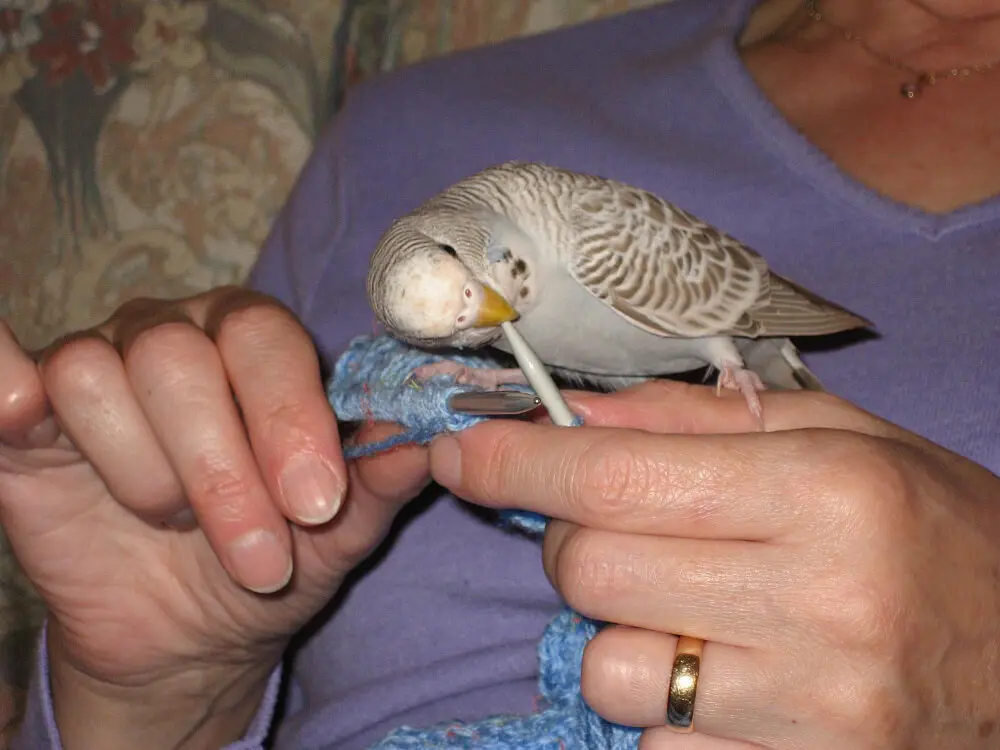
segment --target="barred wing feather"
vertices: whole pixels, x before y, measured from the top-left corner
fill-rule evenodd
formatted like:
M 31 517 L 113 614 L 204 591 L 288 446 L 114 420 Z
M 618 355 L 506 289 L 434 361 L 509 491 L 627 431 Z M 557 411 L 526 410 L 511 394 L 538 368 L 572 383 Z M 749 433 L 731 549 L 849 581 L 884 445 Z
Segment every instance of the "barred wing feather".
M 570 264 L 571 275 L 590 292 L 636 326 L 663 337 L 821 335 L 868 325 L 867 321 L 771 272 L 763 258 L 740 242 L 651 193 L 610 181 L 591 181 L 575 194 L 570 216 L 578 240 Z

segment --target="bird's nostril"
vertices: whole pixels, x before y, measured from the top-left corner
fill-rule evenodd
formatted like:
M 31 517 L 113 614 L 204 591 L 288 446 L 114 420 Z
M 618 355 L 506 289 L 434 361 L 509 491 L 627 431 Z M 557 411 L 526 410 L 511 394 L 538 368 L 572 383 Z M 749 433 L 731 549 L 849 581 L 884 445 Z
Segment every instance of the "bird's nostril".
M 461 315 L 457 318 L 457 322 L 460 324 L 465 322 L 466 321 L 466 317 L 465 315 Z

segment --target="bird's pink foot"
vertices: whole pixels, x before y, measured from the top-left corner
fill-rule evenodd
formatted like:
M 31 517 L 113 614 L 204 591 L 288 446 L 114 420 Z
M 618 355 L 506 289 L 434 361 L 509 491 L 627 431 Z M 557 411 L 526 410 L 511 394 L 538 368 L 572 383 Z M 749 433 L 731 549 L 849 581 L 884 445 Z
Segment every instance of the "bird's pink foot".
M 516 368 L 508 369 L 474 368 L 466 367 L 455 362 L 444 361 L 415 368 L 412 375 L 418 380 L 425 380 L 435 376 L 452 376 L 457 384 L 478 386 L 486 390 L 496 390 L 500 385 L 509 384 L 527 385 L 528 381 L 522 370 Z
M 717 394 L 724 388 L 741 392 L 744 397 L 751 412 L 755 418 L 760 429 L 764 429 L 762 406 L 758 393 L 767 389 L 758 375 L 752 371 L 737 365 L 724 365 L 721 370 L 717 383 Z

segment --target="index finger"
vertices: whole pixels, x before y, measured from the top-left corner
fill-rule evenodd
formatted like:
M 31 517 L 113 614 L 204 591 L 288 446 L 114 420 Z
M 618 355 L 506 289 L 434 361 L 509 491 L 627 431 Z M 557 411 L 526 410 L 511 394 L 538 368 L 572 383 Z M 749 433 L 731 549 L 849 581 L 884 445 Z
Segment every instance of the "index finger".
M 618 531 L 718 538 L 769 539 L 786 532 L 805 509 L 815 514 L 819 497 L 827 483 L 845 484 L 851 477 L 824 477 L 824 456 L 838 452 L 843 460 L 845 441 L 854 440 L 853 450 L 868 449 L 868 439 L 884 437 L 916 442 L 920 439 L 829 394 L 811 391 L 766 391 L 761 394 L 769 434 L 759 432 L 742 396 L 716 396 L 714 389 L 670 381 L 655 381 L 611 394 L 567 393 L 569 406 L 584 418 L 584 429 L 506 422 L 487 423 L 435 442 L 431 455 L 434 479 L 466 499 L 493 508 L 528 510 L 584 525 Z
M 767 435 L 668 435 L 621 428 L 567 428 L 496 420 L 432 442 L 430 457 L 432 478 L 462 498 L 490 508 L 526 510 L 588 527 L 628 533 L 763 541 L 784 535 L 811 501 L 803 497 L 797 482 L 810 463 L 802 460 L 809 434 L 790 433 Z
M 264 481 L 289 518 L 301 524 L 314 525 L 327 522 L 338 512 L 347 487 L 347 470 L 342 454 L 336 417 L 326 397 L 318 357 L 310 337 L 291 312 L 271 299 L 247 290 L 240 290 L 222 300 L 206 319 L 206 331 L 216 342 L 237 401 Z

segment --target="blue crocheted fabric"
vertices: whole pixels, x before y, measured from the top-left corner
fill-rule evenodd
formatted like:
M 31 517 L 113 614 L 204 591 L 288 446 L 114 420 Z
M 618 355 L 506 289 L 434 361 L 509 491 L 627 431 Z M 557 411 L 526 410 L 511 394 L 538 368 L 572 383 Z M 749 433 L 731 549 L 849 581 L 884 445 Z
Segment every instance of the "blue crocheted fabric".
M 585 705 L 580 693 L 581 664 L 584 646 L 599 631 L 599 625 L 566 608 L 548 626 L 539 646 L 541 709 L 529 715 L 498 715 L 474 722 L 454 722 L 421 729 L 403 726 L 372 746 L 371 750 L 409 750 L 415 748 L 473 748 L 477 750 L 633 750 L 638 747 L 640 730 L 609 723 Z
M 583 649 L 603 625 L 566 608 L 549 624 L 538 647 L 540 708 L 530 715 L 499 715 L 475 722 L 451 722 L 427 728 L 401 727 L 374 745 L 369 750 L 400 750 L 416 748 L 468 748 L 478 750 L 636 750 L 641 730 L 608 723 L 588 707 L 579 692 Z M 409 443 L 427 444 L 438 434 L 463 430 L 487 419 L 452 412 L 447 405 L 452 394 L 478 389 L 475 385 L 457 385 L 450 376 L 436 376 L 418 383 L 411 377 L 415 368 L 447 359 L 442 355 L 416 349 L 385 335 L 356 337 L 339 359 L 326 391 L 339 420 L 346 422 L 381 421 L 403 425 L 404 432 L 383 441 L 345 447 L 347 459 L 369 455 Z M 535 513 L 513 509 L 499 514 L 499 525 L 540 538 L 548 519 Z M 469 367 L 500 367 L 500 363 L 487 357 L 452 354 L 446 358 Z
M 328 397 L 339 419 L 346 422 L 381 421 L 393 422 L 407 429 L 401 434 L 377 443 L 347 446 L 344 457 L 351 458 L 369 455 L 406 443 L 428 443 L 439 433 L 462 430 L 486 419 L 453 412 L 448 407 L 448 400 L 453 394 L 480 389 L 474 385 L 456 385 L 451 377 L 442 375 L 418 382 L 412 377 L 413 370 L 421 366 L 445 361 L 445 357 L 411 347 L 388 336 L 362 336 L 353 340 L 338 360 L 327 388 Z M 495 368 L 499 363 L 487 358 L 455 354 L 447 359 L 472 368 Z

